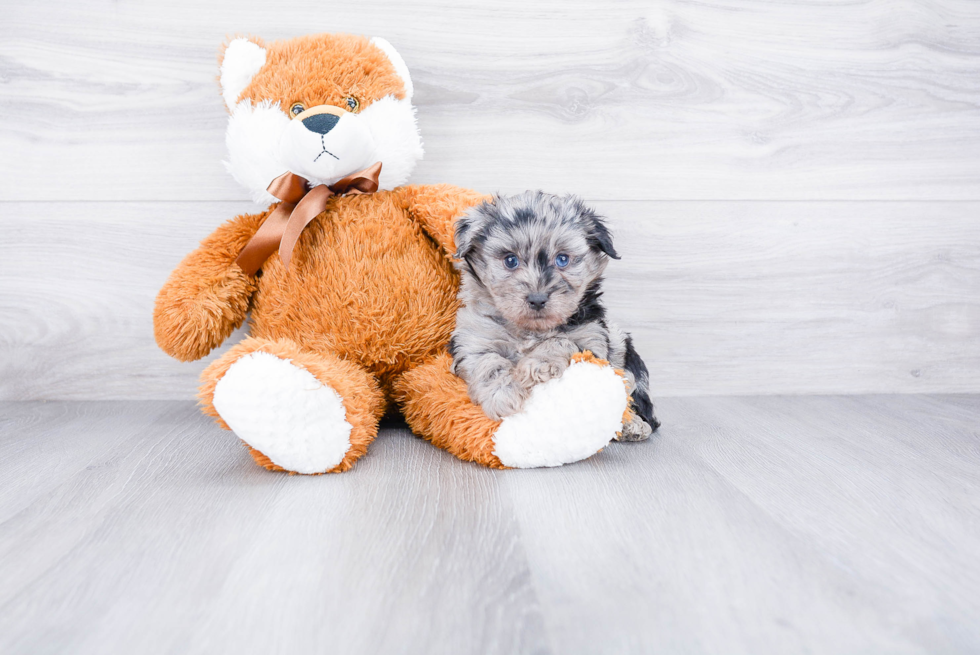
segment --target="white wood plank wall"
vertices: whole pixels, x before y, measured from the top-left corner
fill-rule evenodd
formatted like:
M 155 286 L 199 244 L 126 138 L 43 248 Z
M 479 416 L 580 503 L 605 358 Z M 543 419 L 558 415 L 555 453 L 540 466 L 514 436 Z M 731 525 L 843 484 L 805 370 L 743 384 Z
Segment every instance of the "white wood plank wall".
M 190 398 L 203 364 L 177 364 L 155 349 L 150 326 L 153 296 L 177 261 L 220 222 L 252 206 L 221 166 L 225 114 L 216 86 L 216 51 L 226 34 L 244 32 L 275 39 L 324 30 L 384 35 L 401 51 L 413 73 L 427 154 L 413 182 L 449 182 L 488 191 L 515 192 L 527 188 L 579 192 L 611 217 L 624 258 L 609 271 L 611 311 L 636 335 L 659 395 L 980 391 L 980 4 L 974 0 L 689 1 L 549 2 L 231 2 L 4 1 L 0 17 L 0 399 Z

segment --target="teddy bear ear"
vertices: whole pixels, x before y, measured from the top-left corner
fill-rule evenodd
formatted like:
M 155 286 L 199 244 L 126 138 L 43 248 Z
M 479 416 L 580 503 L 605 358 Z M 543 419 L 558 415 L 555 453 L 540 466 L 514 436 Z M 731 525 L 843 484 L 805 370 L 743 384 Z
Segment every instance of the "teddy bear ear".
M 225 47 L 220 57 L 220 83 L 223 97 L 228 108 L 233 109 L 236 105 L 241 94 L 248 85 L 255 74 L 259 72 L 266 62 L 266 51 L 261 40 L 253 38 L 239 37 L 230 41 Z
M 384 52 L 393 65 L 396 71 L 403 81 L 406 94 L 406 99 L 410 101 L 413 95 L 414 89 L 407 66 L 402 58 L 390 43 L 386 40 L 380 37 L 373 37 L 370 42 Z

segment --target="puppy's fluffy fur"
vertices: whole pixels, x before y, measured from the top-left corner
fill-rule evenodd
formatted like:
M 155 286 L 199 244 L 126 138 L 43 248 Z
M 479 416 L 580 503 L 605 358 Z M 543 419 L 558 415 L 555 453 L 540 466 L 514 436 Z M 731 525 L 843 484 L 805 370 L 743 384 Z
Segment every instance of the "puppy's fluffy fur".
M 610 257 L 618 259 L 610 234 L 602 219 L 575 196 L 560 197 L 538 191 L 510 197 L 498 197 L 470 209 L 456 224 L 457 264 L 462 280 L 460 299 L 462 303 L 449 347 L 453 360 L 453 371 L 467 382 L 470 398 L 482 406 L 487 415 L 496 420 L 520 411 L 533 386 L 561 375 L 575 352 L 588 350 L 626 372 L 631 398 L 631 418 L 624 425 L 620 440 L 644 440 L 659 426 L 649 396 L 649 379 L 646 367 L 634 349 L 630 335 L 607 322 L 601 299 L 601 277 Z

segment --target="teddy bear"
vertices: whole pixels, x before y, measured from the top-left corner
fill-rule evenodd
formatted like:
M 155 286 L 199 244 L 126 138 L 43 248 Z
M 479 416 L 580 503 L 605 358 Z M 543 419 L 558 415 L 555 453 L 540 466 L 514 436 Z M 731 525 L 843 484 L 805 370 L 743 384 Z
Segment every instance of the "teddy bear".
M 256 463 L 270 470 L 309 474 L 347 471 L 367 450 L 387 409 L 397 407 L 414 433 L 460 458 L 494 468 L 555 466 L 591 457 L 616 437 L 628 400 L 621 375 L 585 352 L 560 377 L 534 388 L 522 412 L 495 422 L 468 398 L 465 383 L 451 373 L 447 346 L 454 326 L 459 279 L 453 264 L 455 223 L 470 207 L 489 200 L 484 194 L 444 184 L 404 185 L 424 152 L 412 102 L 413 84 L 403 59 L 386 39 L 342 34 L 320 34 L 267 43 L 256 37 L 232 37 L 219 56 L 221 93 L 228 108 L 226 168 L 264 210 L 238 216 L 220 226 L 178 264 L 158 294 L 154 311 L 154 338 L 164 351 L 182 362 L 204 358 L 249 318 L 249 335 L 222 354 L 202 372 L 199 398 L 204 412 L 243 441 Z

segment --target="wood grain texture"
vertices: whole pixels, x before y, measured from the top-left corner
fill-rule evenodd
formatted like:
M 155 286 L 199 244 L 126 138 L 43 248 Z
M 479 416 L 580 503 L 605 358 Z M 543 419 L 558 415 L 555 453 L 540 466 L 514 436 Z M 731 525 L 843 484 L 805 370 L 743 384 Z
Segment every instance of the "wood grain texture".
M 572 652 L 601 635 L 604 652 L 800 653 L 805 652 L 921 653 L 968 652 L 977 647 L 980 569 L 973 561 L 978 542 L 976 491 L 978 482 L 977 400 L 911 397 L 729 398 L 663 400 L 660 409 L 665 425 L 659 438 L 635 452 L 611 447 L 600 456 L 552 476 L 541 470 L 501 477 L 501 487 L 512 497 L 548 624 L 556 626 L 556 652 Z M 909 607 L 922 618 L 908 621 Z
M 972 392 L 980 389 L 980 241 L 980 208 L 971 203 L 769 203 L 601 203 L 598 208 L 612 217 L 617 241 L 624 249 L 623 261 L 614 264 L 608 277 L 608 302 L 615 319 L 634 332 L 653 376 L 652 387 L 658 395 L 745 394 L 768 393 Z
M 359 476 L 294 477 L 268 474 L 254 465 L 238 440 L 205 420 L 191 403 L 140 403 L 3 405 L 0 454 L 17 472 L 4 478 L 0 530 L 0 646 L 3 653 L 76 652 L 283 652 L 312 651 L 369 652 L 472 652 L 505 653 L 539 651 L 544 634 L 513 519 L 496 500 L 495 481 L 483 470 L 457 461 L 400 430 L 388 434 L 374 445 L 370 460 L 358 465 Z
M 0 41 L 0 200 L 239 200 L 247 197 L 221 168 L 225 114 L 217 91 L 215 53 L 225 35 L 247 31 L 273 40 L 321 30 L 384 35 L 402 52 L 416 79 L 417 105 L 428 154 L 413 180 L 508 191 L 537 187 L 614 199 L 980 199 L 980 5 L 971 0 L 889 2 L 878 0 L 820 2 L 741 0 L 705 2 L 627 0 L 598 6 L 584 0 L 550 0 L 546 2 L 397 2 L 323 3 L 299 0 L 271 8 L 265 0 L 135 3 L 54 1 L 5 3 L 0 9 L 6 37 Z
M 177 261 L 222 220 L 254 207 L 221 167 L 225 114 L 215 83 L 217 46 L 229 33 L 250 32 L 275 40 L 313 31 L 345 31 L 384 35 L 401 51 L 415 75 L 419 116 L 428 154 L 412 181 L 449 183 L 508 193 L 534 187 L 584 194 L 612 218 L 626 259 L 612 268 L 607 289 L 612 311 L 635 336 L 653 371 L 656 395 L 787 393 L 980 391 L 978 332 L 980 160 L 980 4 L 970 0 L 829 2 L 730 0 L 718 3 L 625 0 L 597 7 L 582 0 L 476 3 L 378 1 L 329 5 L 300 0 L 273 8 L 259 0 L 130 3 L 49 1 L 0 5 L 0 153 L 0 394 L 0 398 L 37 399 L 190 398 L 203 363 L 183 365 L 168 360 L 151 342 L 150 310 L 155 293 Z
M 634 334 L 651 371 L 654 395 L 980 391 L 980 242 L 980 203 L 766 203 L 603 202 L 596 207 L 610 218 L 623 259 L 608 268 L 606 289 L 611 318 Z M 248 203 L 7 203 L 0 227 L 8 246 L 0 264 L 0 399 L 192 399 L 204 361 L 192 364 L 176 363 L 157 349 L 152 336 L 152 303 L 170 270 L 215 225 L 248 207 Z
M 239 442 L 200 416 L 191 402 L 0 403 L 0 459 L 6 467 L 0 490 L 0 651 L 7 653 L 309 652 L 502 653 L 780 652 L 967 653 L 980 649 L 980 569 L 975 554 L 980 548 L 980 450 L 977 446 L 980 397 L 914 396 L 678 398 L 659 403 L 664 427 L 649 443 L 613 445 L 586 462 L 551 470 L 492 471 L 459 461 L 397 428 L 385 429 L 366 457 L 348 474 L 310 478 L 272 474 L 255 467 Z

